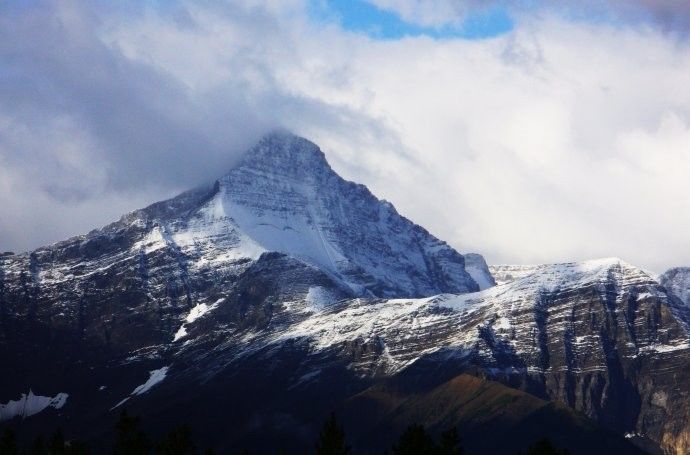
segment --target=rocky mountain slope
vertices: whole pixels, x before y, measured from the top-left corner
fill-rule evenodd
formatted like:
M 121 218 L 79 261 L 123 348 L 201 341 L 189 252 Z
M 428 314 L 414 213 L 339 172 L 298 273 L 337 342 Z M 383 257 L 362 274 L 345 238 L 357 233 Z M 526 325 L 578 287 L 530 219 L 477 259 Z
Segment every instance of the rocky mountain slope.
M 57 424 L 95 443 L 106 440 L 119 410 L 126 407 L 152 423 L 152 431 L 162 431 L 185 417 L 202 440 L 222 451 L 248 447 L 261 451 L 311 448 L 322 417 L 351 398 L 392 378 L 437 387 L 465 372 L 512 387 L 539 400 L 554 400 L 583 413 L 622 439 L 624 434 L 649 440 L 671 454 L 690 451 L 690 385 L 689 308 L 650 275 L 618 259 L 495 270 L 495 280 L 480 255 L 463 255 L 400 215 L 390 204 L 375 198 L 365 187 L 343 180 L 331 170 L 318 146 L 283 132 L 265 137 L 226 175 L 214 183 L 129 214 L 103 229 L 25 254 L 0 256 L 0 362 L 13 372 L 0 377 L 0 417 L 26 435 Z
M 362 296 L 374 297 L 427 296 L 443 292 L 463 293 L 478 290 L 478 286 L 465 270 L 463 256 L 421 228 L 400 216 L 388 202 L 378 200 L 363 186 L 343 180 L 332 171 L 321 152 L 314 144 L 286 133 L 267 135 L 232 171 L 214 183 L 132 213 L 104 228 L 27 254 L 4 256 L 0 265 L 0 316 L 20 324 L 45 324 L 69 331 L 81 341 L 93 341 L 120 352 L 171 341 L 188 311 L 198 305 L 212 306 L 266 252 L 280 252 L 308 265 L 325 280 L 334 283 L 333 297 Z M 18 328 L 7 327 L 5 337 Z
M 635 454 L 644 452 L 610 431 L 604 430 L 580 414 L 560 403 L 548 402 L 516 389 L 469 374 L 460 374 L 440 384 L 410 384 L 409 372 L 372 387 L 346 400 L 341 411 L 344 424 L 359 436 L 354 442 L 354 450 L 358 453 L 381 453 L 391 446 L 395 437 L 415 422 L 425 422 L 428 431 L 437 436 L 448 428 L 458 427 L 466 453 L 499 453 L 514 454 L 521 448 L 529 446 L 541 438 L 548 437 L 556 447 L 568 447 L 571 453 L 590 453 L 594 452 Z
M 683 453 L 688 450 L 687 439 L 690 417 L 689 390 L 690 346 L 688 342 L 688 309 L 669 296 L 661 285 L 643 271 L 614 258 L 579 263 L 538 266 L 534 273 L 501 286 L 497 286 L 478 293 L 440 296 L 414 300 L 397 299 L 380 302 L 359 301 L 317 314 L 286 331 L 278 338 L 292 337 L 308 339 L 313 349 L 341 350 L 340 355 L 351 360 L 349 367 L 363 375 L 393 375 L 425 357 L 438 359 L 437 375 L 441 369 L 449 374 L 475 367 L 490 378 L 529 392 L 539 397 L 565 403 L 622 434 L 643 435 L 661 443 L 671 453 Z M 362 345 L 363 355 L 352 357 L 352 345 Z
M 687 305 L 690 306 L 690 267 L 677 267 L 669 270 L 660 276 L 660 282 L 668 291 L 677 297 Z

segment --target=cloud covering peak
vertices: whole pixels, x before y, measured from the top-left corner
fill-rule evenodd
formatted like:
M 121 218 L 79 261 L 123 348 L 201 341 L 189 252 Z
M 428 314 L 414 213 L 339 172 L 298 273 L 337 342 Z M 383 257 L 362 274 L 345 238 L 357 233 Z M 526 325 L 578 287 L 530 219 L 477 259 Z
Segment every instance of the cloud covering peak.
M 319 144 L 338 173 L 369 186 L 378 196 L 391 201 L 404 214 L 463 251 L 480 251 L 492 262 L 552 262 L 614 255 L 655 270 L 686 263 L 690 257 L 690 198 L 685 197 L 690 166 L 690 94 L 686 89 L 690 67 L 690 47 L 659 27 L 626 26 L 610 22 L 574 20 L 547 10 L 518 22 L 514 30 L 491 39 L 473 40 L 419 36 L 382 41 L 309 16 L 309 2 L 209 1 L 162 4 L 155 2 L 119 2 L 115 5 L 74 0 L 0 4 L 0 204 L 0 250 L 24 250 L 92 229 L 124 213 L 225 174 L 240 154 L 267 131 L 282 126 Z

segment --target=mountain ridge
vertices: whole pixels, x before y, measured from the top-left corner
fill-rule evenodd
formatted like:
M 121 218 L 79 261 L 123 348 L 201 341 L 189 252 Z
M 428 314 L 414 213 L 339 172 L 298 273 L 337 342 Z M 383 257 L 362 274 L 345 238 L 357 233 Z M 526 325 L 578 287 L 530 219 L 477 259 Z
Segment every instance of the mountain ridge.
M 14 375 L 0 375 L 0 404 L 12 402 L 30 389 L 38 396 L 69 396 L 59 410 L 49 407 L 22 423 L 26 430 L 57 421 L 96 440 L 108 432 L 120 404 L 163 425 L 183 410 L 203 421 L 207 428 L 195 427 L 214 445 L 222 437 L 262 444 L 251 435 L 261 430 L 302 447 L 322 415 L 354 395 L 390 378 L 403 377 L 425 382 L 470 373 L 520 390 L 541 400 L 562 402 L 617 434 L 640 433 L 672 454 L 690 449 L 689 381 L 688 308 L 649 274 L 617 258 L 507 269 L 495 281 L 481 255 L 463 255 L 399 214 L 390 204 L 377 199 L 362 185 L 346 181 L 333 172 L 315 143 L 283 133 L 267 136 L 224 176 L 212 183 L 130 213 L 99 230 L 21 255 L 0 256 L 0 361 L 13 367 Z M 216 427 L 221 417 L 236 426 L 232 432 Z M 222 403 L 231 413 L 213 410 Z
M 98 248 L 90 248 L 89 241 L 132 228 L 147 230 L 158 228 L 187 230 L 177 239 L 174 232 L 154 232 L 137 247 L 153 248 L 171 240 L 180 248 L 193 247 L 204 225 L 218 231 L 209 233 L 208 238 L 226 235 L 219 247 L 225 250 L 234 249 L 254 260 L 264 251 L 276 251 L 286 253 L 334 272 L 354 293 L 384 296 L 407 295 L 432 295 L 439 292 L 467 292 L 479 289 L 471 276 L 465 272 L 463 257 L 447 244 L 433 237 L 429 232 L 400 215 L 390 203 L 376 199 L 365 186 L 346 181 L 332 171 L 323 153 L 315 144 L 286 132 L 281 131 L 268 134 L 254 147 L 247 151 L 235 167 L 212 184 L 203 185 L 172 198 L 129 213 L 102 228 L 28 253 L 33 254 L 78 241 L 87 243 L 80 246 L 86 256 L 98 253 Z M 368 257 L 362 251 L 365 247 L 377 251 L 376 258 Z M 338 241 L 354 232 L 348 244 L 338 245 Z M 404 289 L 394 282 L 403 280 L 408 281 Z M 354 215 L 363 226 L 359 227 L 350 219 Z M 397 268 L 399 273 L 391 275 L 385 270 Z M 179 222 L 172 226 L 165 226 L 170 220 Z M 395 239 L 403 239 L 407 243 L 395 244 Z M 331 232 L 342 226 L 347 227 L 341 232 Z M 377 264 L 387 258 L 388 262 L 381 267 Z M 285 215 L 289 206 L 294 212 Z M 340 200 L 340 206 L 329 199 Z M 349 258 L 349 254 L 358 254 L 356 258 Z M 407 257 L 401 257 L 403 247 Z

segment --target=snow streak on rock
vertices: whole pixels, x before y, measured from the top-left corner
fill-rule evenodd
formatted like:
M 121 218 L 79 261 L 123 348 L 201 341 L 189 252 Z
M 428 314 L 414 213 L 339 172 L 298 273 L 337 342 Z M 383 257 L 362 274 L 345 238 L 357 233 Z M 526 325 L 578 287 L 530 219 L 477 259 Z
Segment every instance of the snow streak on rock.
M 11 400 L 4 404 L 0 404 L 0 421 L 8 420 L 18 416 L 24 418 L 37 414 L 49 407 L 56 409 L 61 409 L 65 404 L 69 395 L 66 393 L 59 393 L 53 397 L 35 395 L 30 389 L 28 394 L 22 394 L 18 400 Z

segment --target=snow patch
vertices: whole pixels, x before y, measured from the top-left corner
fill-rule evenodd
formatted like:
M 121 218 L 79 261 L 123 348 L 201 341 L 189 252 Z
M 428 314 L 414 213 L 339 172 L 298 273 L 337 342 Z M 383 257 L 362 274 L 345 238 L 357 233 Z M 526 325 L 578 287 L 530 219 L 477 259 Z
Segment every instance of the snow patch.
M 5 404 L 0 404 L 0 421 L 12 419 L 17 416 L 24 418 L 34 415 L 49 407 L 56 409 L 61 409 L 65 404 L 69 395 L 66 393 L 59 393 L 53 397 L 35 395 L 30 389 L 28 395 L 23 393 L 18 400 L 11 400 Z
M 153 252 L 162 248 L 166 246 L 165 237 L 164 239 L 163 233 L 160 227 L 156 226 L 141 240 L 135 243 L 132 247 L 133 250 L 142 250 L 146 254 Z
M 486 291 L 482 291 L 475 293 L 457 295 L 445 294 L 433 297 L 428 299 L 430 303 L 434 303 L 441 307 L 449 308 L 461 312 L 470 312 L 488 304 L 485 300 L 485 296 L 494 288 L 491 288 Z
M 175 334 L 173 340 L 173 342 L 178 341 L 178 340 L 187 336 L 187 332 L 184 324 L 182 325 L 181 325 L 177 332 Z
M 143 384 L 139 386 L 134 389 L 131 395 L 139 395 L 143 394 L 147 392 L 153 387 L 165 379 L 165 378 L 170 367 L 166 366 L 159 369 L 155 370 L 149 372 L 150 376 L 148 380 Z
M 646 346 L 640 348 L 640 352 L 647 352 L 666 353 L 675 351 L 680 350 L 690 349 L 690 343 L 686 342 L 675 344 L 653 344 Z
M 223 301 L 222 297 L 214 303 L 210 305 L 203 303 L 198 304 L 190 310 L 189 314 L 186 316 L 185 321 L 180 327 L 174 336 L 173 341 L 174 342 L 186 336 L 187 334 L 186 328 L 186 324 L 190 324 L 192 323 L 217 307 L 219 303 Z
M 149 372 L 149 379 L 143 384 L 135 388 L 130 395 L 119 402 L 109 410 L 111 411 L 117 408 L 126 402 L 132 397 L 136 395 L 141 395 L 147 392 L 156 385 L 164 380 L 169 370 L 169 366 L 165 366 L 163 367 Z
M 338 296 L 333 293 L 329 290 L 321 286 L 313 286 L 309 288 L 309 289 L 305 299 L 307 303 L 312 309 L 319 310 L 324 308 L 338 301 Z
M 258 210 L 238 204 L 227 197 L 223 202 L 225 211 L 232 214 L 232 218 L 251 243 L 257 245 L 264 250 L 281 252 L 335 272 L 339 271 L 336 263 L 344 263 L 348 260 L 336 247 L 324 237 L 316 217 L 310 212 L 290 216 L 283 212 L 276 213 L 269 210 Z M 309 199 L 310 188 L 306 185 L 295 185 L 300 198 Z
M 193 322 L 214 309 L 217 308 L 218 304 L 224 300 L 220 299 L 214 303 L 210 305 L 203 303 L 198 304 L 191 309 L 185 320 L 187 324 L 188 323 L 193 323 Z

